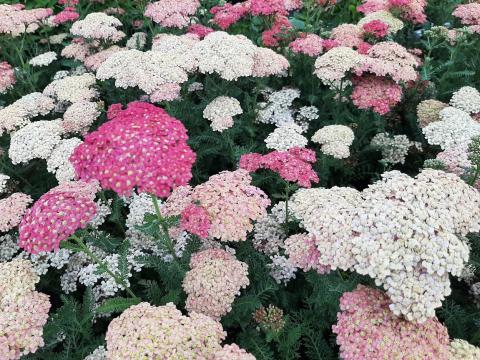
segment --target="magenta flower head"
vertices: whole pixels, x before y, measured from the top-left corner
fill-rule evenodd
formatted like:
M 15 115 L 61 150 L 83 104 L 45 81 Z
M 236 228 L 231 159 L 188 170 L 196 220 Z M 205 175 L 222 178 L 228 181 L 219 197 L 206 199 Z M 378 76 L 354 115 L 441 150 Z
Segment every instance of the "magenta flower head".
M 65 240 L 79 229 L 85 228 L 95 215 L 97 210 L 96 202 L 94 202 L 95 194 L 99 188 L 96 182 L 87 183 L 81 182 L 63 183 L 52 189 L 39 198 L 31 208 L 27 210 L 19 226 L 19 247 L 32 254 L 47 251 L 57 250 L 61 241 Z
M 115 109 L 109 112 L 110 121 L 106 122 L 95 131 L 86 136 L 84 142 L 75 149 L 70 159 L 79 179 L 86 180 L 96 179 L 104 189 L 110 189 L 121 195 L 130 195 L 135 188 L 139 191 L 154 194 L 159 197 L 167 197 L 173 188 L 187 184 L 192 177 L 191 168 L 195 161 L 196 155 L 187 144 L 188 135 L 186 129 L 180 121 L 168 115 L 163 109 L 147 103 L 139 102 L 133 102 L 124 110 Z

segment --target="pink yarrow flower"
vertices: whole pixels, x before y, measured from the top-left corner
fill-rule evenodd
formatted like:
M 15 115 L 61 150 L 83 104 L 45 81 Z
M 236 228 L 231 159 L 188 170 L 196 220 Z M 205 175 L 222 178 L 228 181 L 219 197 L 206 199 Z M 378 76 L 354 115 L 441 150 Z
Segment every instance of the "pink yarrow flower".
M 180 226 L 182 229 L 200 237 L 201 238 L 207 238 L 211 227 L 211 223 L 210 221 L 208 212 L 203 208 L 194 204 L 190 204 L 182 211 L 180 221 Z
M 29 195 L 22 193 L 13 193 L 8 197 L 4 199 L 0 199 L 0 232 L 6 232 L 17 226 L 20 222 L 27 209 L 27 208 L 32 201 L 31 197 Z
M 279 174 L 283 179 L 291 182 L 295 182 L 300 186 L 310 188 L 312 183 L 318 183 L 319 179 L 317 173 L 312 169 L 312 164 L 316 162 L 316 155 L 314 151 L 308 149 L 296 147 L 285 151 L 274 151 L 266 155 L 262 155 L 257 153 L 246 154 L 241 157 L 240 162 L 240 168 L 244 169 L 250 172 L 254 172 L 260 169 L 269 169 Z
M 207 35 L 212 32 L 214 32 L 214 30 L 206 26 L 199 24 L 193 24 L 188 27 L 188 29 L 187 33 L 196 35 L 201 39 L 202 39 Z
M 359 285 L 354 291 L 344 293 L 340 299 L 340 311 L 337 315 L 337 324 L 333 326 L 333 331 L 337 336 L 337 343 L 340 347 L 340 357 L 345 360 L 374 359 L 427 359 L 444 360 L 451 359 L 448 345 L 450 341 L 446 327 L 441 324 L 436 317 L 432 318 L 421 324 L 410 322 L 394 315 L 389 308 L 390 300 L 384 293 L 378 290 Z
M 355 106 L 356 106 L 360 109 L 371 109 L 377 113 L 383 115 L 390 112 L 391 108 L 400 102 L 402 97 L 403 92 L 401 86 L 389 79 L 370 75 L 369 75 L 353 79 L 354 89 L 351 98 Z
M 182 28 L 188 25 L 190 17 L 194 15 L 200 6 L 200 2 L 197 0 L 185 0 L 181 1 L 175 0 L 161 0 L 154 2 L 147 5 L 144 15 L 164 27 L 171 27 Z
M 97 210 L 97 206 L 94 200 L 98 185 L 94 182 L 90 183 L 78 182 L 73 182 L 60 185 L 41 196 L 35 203 L 26 213 L 19 226 L 19 247 L 32 254 L 37 254 L 40 252 L 56 250 L 59 248 L 60 242 L 67 239 L 79 229 L 85 228 L 95 215 Z
M 0 63 L 0 94 L 4 93 L 14 85 L 16 81 L 15 72 L 11 65 L 8 62 L 4 61 Z
M 52 17 L 52 22 L 55 24 L 59 25 L 68 22 L 72 22 L 76 21 L 79 17 L 80 16 L 78 12 L 72 7 L 66 7 L 66 8 L 61 11 L 61 12 L 57 14 Z
M 321 54 L 323 50 L 323 39 L 319 36 L 315 34 L 304 34 L 289 44 L 289 48 L 295 53 L 300 53 L 304 54 L 308 56 L 315 57 Z
M 210 9 L 210 13 L 214 15 L 212 22 L 218 26 L 223 30 L 225 30 L 245 16 L 250 12 L 250 1 L 245 1 L 232 5 L 231 3 L 227 3 L 221 6 L 215 6 Z
M 187 144 L 187 131 L 180 121 L 170 116 L 162 109 L 151 104 L 140 102 L 131 102 L 126 109 L 120 111 L 117 107 L 109 111 L 110 120 L 85 137 L 84 142 L 76 148 L 70 159 L 79 178 L 84 180 L 97 179 L 103 188 L 113 190 L 120 195 L 130 195 L 135 187 L 140 192 L 152 193 L 159 197 L 165 197 L 169 195 L 172 188 L 187 184 L 192 177 L 191 168 L 195 160 L 195 154 Z
M 389 25 L 379 20 L 373 20 L 369 22 L 368 22 L 363 25 L 363 30 L 368 34 L 372 35 L 377 38 L 381 38 L 385 37 L 388 33 Z
M 285 41 L 288 43 L 290 37 L 291 38 L 290 31 L 293 27 L 285 16 L 277 15 L 271 29 L 265 30 L 262 34 L 262 40 L 265 46 L 270 47 L 276 47 L 280 45 L 280 42 Z
M 251 8 L 251 14 L 255 16 L 261 16 L 259 15 L 268 16 L 274 14 L 286 15 L 289 13 L 285 7 L 285 0 L 250 0 Z

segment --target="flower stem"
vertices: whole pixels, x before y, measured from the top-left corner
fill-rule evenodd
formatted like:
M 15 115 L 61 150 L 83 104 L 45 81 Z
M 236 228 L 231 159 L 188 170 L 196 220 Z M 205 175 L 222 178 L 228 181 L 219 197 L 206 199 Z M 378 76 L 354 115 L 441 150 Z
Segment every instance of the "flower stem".
M 138 298 L 129 287 L 125 282 L 125 281 L 109 269 L 107 265 L 90 250 L 83 241 L 83 240 L 75 235 L 70 236 L 79 246 L 85 254 L 107 273 L 115 280 L 117 284 L 122 286 L 132 298 L 137 299 Z
M 161 214 L 159 205 L 157 197 L 155 195 L 151 195 L 155 210 L 159 223 L 163 231 L 164 235 L 166 239 L 166 244 L 168 248 L 168 249 L 175 260 L 177 260 L 177 258 L 173 244 L 169 234 L 168 227 L 167 227 Z

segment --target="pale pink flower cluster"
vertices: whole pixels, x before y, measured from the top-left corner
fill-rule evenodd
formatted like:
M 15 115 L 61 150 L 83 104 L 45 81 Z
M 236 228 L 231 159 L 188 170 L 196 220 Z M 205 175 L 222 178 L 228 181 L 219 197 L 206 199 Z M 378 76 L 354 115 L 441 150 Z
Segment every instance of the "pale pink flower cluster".
M 210 121 L 212 130 L 220 132 L 232 127 L 234 125 L 233 118 L 234 116 L 239 115 L 243 113 L 243 111 L 238 100 L 232 97 L 223 96 L 219 96 L 211 101 L 206 107 L 203 112 L 203 117 Z
M 241 77 L 261 77 L 280 74 L 288 68 L 289 64 L 286 58 L 270 49 L 258 47 L 250 40 L 242 35 L 232 35 L 225 32 L 218 31 L 209 34 L 193 48 L 193 55 L 197 62 L 199 72 L 206 74 L 212 73 L 216 73 L 225 80 L 236 80 Z
M 208 213 L 211 224 L 208 237 L 226 242 L 231 241 L 245 241 L 248 233 L 254 228 L 252 222 L 266 215 L 266 209 L 270 205 L 270 201 L 264 192 L 251 184 L 251 177 L 247 171 L 240 169 L 235 171 L 225 171 L 210 177 L 208 181 L 193 188 L 189 187 L 177 187 L 166 201 L 165 208 L 166 215 L 179 215 L 188 205 L 192 203 L 204 208 Z
M 449 275 L 459 276 L 469 257 L 469 247 L 462 236 L 480 229 L 478 218 L 480 199 L 479 193 L 455 175 L 429 169 L 422 171 L 415 179 L 396 171 L 385 173 L 383 179 L 361 192 L 348 188 L 316 189 L 300 189 L 292 198 L 289 204 L 293 216 L 300 220 L 301 226 L 314 236 L 319 256 L 319 263 L 334 269 L 353 270 L 360 274 L 372 277 L 378 286 L 382 285 L 386 290 L 391 302 L 390 309 L 398 316 L 403 315 L 410 321 L 423 322 L 432 317 L 444 298 L 451 293 Z
M 0 353 L 3 360 L 16 360 L 25 355 L 36 352 L 38 348 L 44 346 L 43 335 L 43 327 L 46 323 L 51 305 L 48 296 L 42 293 L 35 291 L 35 284 L 39 281 L 39 277 L 34 271 L 30 262 L 26 260 L 17 259 L 9 262 L 0 263 L 0 292 L 2 296 L 0 299 Z
M 67 108 L 63 116 L 63 120 L 61 121 L 61 125 L 65 133 L 76 133 L 85 134 L 89 128 L 95 121 L 100 115 L 100 105 L 96 102 L 81 100 L 82 101 L 75 102 Z
M 353 79 L 354 89 L 351 95 L 352 103 L 360 109 L 371 109 L 378 114 L 383 115 L 389 112 L 396 105 L 401 101 L 403 93 L 402 88 L 396 83 L 388 78 L 369 75 L 361 77 L 355 78 Z
M 114 45 L 110 47 L 99 51 L 85 57 L 84 62 L 85 67 L 90 70 L 96 71 L 100 66 L 102 64 L 112 55 L 118 52 L 127 50 L 128 49 Z
M 334 40 L 341 46 L 352 48 L 355 47 L 359 47 L 363 42 L 363 37 L 364 33 L 361 27 L 353 24 L 341 24 L 332 30 L 330 38 Z
M 295 53 L 299 53 L 304 54 L 308 56 L 313 57 L 317 56 L 321 54 L 323 50 L 323 40 L 319 35 L 309 33 L 299 37 L 293 41 L 289 45 L 290 49 Z
M 162 34 L 154 39 L 152 50 L 145 52 L 134 49 L 114 53 L 98 67 L 96 77 L 102 81 L 111 78 L 115 79 L 115 86 L 121 88 L 138 87 L 147 94 L 151 96 L 153 101 L 171 100 L 179 97 L 180 85 L 188 80 L 188 74 L 194 71 L 198 65 L 191 53 L 194 46 L 199 40 L 195 36 L 185 35 L 179 36 Z
M 220 351 L 216 352 L 215 356 L 213 360 L 255 360 L 256 358 L 251 354 L 240 348 L 236 344 L 232 344 L 230 345 L 225 345 Z
M 160 0 L 148 4 L 145 10 L 144 16 L 151 18 L 154 22 L 159 24 L 163 27 L 170 27 L 181 28 L 186 27 L 189 23 L 190 17 L 194 15 L 200 6 L 200 2 L 197 0 L 185 0 L 181 1 L 175 0 Z
M 100 40 L 112 42 L 116 42 L 125 37 L 125 33 L 117 29 L 119 27 L 123 25 L 117 18 L 101 13 L 90 13 L 82 20 L 75 21 L 70 30 L 71 34 L 92 40 Z
M 93 45 L 84 41 L 82 38 L 75 38 L 72 43 L 64 47 L 61 52 L 61 56 L 72 59 L 78 60 L 83 62 L 85 59 L 91 52 L 93 48 Z
M 427 4 L 427 0 L 364 0 L 362 5 L 357 8 L 358 11 L 367 14 L 378 11 L 385 10 L 398 12 L 403 19 L 410 21 L 415 24 L 421 24 L 425 23 L 426 19 L 425 9 Z
M 29 195 L 22 193 L 13 193 L 8 197 L 0 200 L 0 232 L 6 232 L 17 226 L 20 222 L 27 209 L 27 208 L 32 201 L 32 199 Z
M 330 273 L 330 267 L 320 264 L 319 261 L 320 253 L 316 247 L 315 238 L 311 235 L 303 233 L 301 234 L 292 235 L 284 241 L 285 252 L 288 256 L 290 263 L 306 272 L 313 269 L 320 274 Z
M 466 4 L 457 6 L 452 15 L 460 19 L 462 24 L 467 25 L 480 25 L 480 3 L 473 2 L 473 3 Z
M 0 94 L 4 94 L 5 93 L 14 85 L 16 81 L 15 72 L 11 65 L 8 62 L 4 61 L 0 63 Z
M 64 183 L 52 189 L 40 197 L 30 209 L 25 214 L 19 226 L 19 246 L 29 253 L 36 254 L 40 252 L 58 250 L 61 241 L 65 240 L 79 229 L 85 228 L 94 217 L 97 211 L 97 206 L 94 201 L 95 193 L 99 190 L 98 183 L 93 182 L 89 183 L 81 182 Z
M 217 351 L 221 350 L 220 343 L 226 336 L 221 324 L 207 316 L 191 312 L 189 316 L 184 316 L 172 302 L 162 306 L 156 307 L 144 302 L 126 309 L 119 317 L 112 320 L 108 327 L 106 338 L 108 360 L 127 359 L 151 359 L 176 360 L 180 358 L 191 359 L 211 359 Z
M 43 21 L 53 13 L 52 9 L 48 8 L 40 8 L 28 10 L 25 10 L 23 4 L 7 5 L 0 5 L 0 34 L 7 34 L 13 37 L 16 37 L 24 33 L 31 33 L 36 31 L 40 26 Z
M 383 292 L 360 285 L 354 291 L 344 293 L 340 299 L 340 311 L 337 315 L 337 324 L 333 326 L 333 331 L 337 336 L 337 343 L 340 347 L 340 357 L 344 360 L 375 359 L 425 359 L 450 360 L 449 339 L 447 329 L 435 317 L 422 324 L 415 324 L 399 318 L 388 308 L 389 299 Z
M 0 110 L 0 137 L 4 132 L 9 133 L 25 126 L 30 123 L 30 120 L 39 115 L 47 115 L 55 106 L 53 99 L 41 93 L 32 93 L 22 97 L 20 99 Z
M 248 265 L 236 259 L 233 255 L 222 249 L 209 249 L 197 253 L 193 255 L 190 261 L 191 270 L 187 272 L 183 282 L 183 288 L 188 295 L 186 303 L 186 307 L 189 312 L 195 312 L 210 316 L 214 319 L 219 320 L 231 310 L 235 297 L 240 294 L 240 290 L 249 286 L 248 271 Z
M 380 76 L 390 76 L 396 83 L 403 82 L 415 81 L 419 75 L 415 69 L 419 64 L 419 60 L 405 48 L 397 43 L 390 41 L 386 41 L 375 44 L 368 52 L 368 55 L 360 68 L 356 70 L 357 75 L 367 72 Z

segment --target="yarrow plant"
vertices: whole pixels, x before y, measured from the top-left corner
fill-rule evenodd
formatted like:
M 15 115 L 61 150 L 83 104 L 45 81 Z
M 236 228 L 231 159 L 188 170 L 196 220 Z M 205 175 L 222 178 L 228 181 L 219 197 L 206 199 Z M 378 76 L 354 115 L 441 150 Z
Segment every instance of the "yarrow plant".
M 480 6 L 478 1 L 376 0 L 154 0 L 146 1 L 88 0 L 6 1 L 0 7 L 0 359 L 55 359 L 276 360 L 309 359 L 478 360 L 480 344 L 480 132 Z

